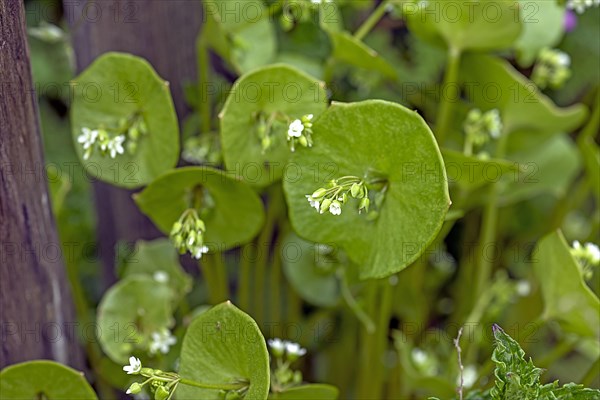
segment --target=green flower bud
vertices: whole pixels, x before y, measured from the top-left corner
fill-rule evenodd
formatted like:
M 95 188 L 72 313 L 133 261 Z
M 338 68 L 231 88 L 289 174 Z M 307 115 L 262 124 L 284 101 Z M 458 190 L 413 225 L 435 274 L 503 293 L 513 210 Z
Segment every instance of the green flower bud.
M 144 119 L 142 118 L 141 118 L 137 121 L 139 121 L 138 126 L 138 128 L 141 134 L 146 135 L 148 131 L 147 126 Z
M 367 212 L 369 211 L 370 201 L 368 197 L 363 197 L 365 198 L 361 199 L 359 206 L 359 213 L 362 213 L 363 210 Z
M 155 374 L 155 370 L 151 368 L 150 368 L 145 367 L 141 369 L 140 372 L 141 375 L 147 377 L 153 376 Z
M 142 388 L 142 387 L 139 383 L 135 382 L 127 389 L 126 394 L 137 394 L 141 392 Z
M 280 25 L 283 30 L 283 31 L 287 32 L 291 30 L 294 26 L 294 21 L 290 18 L 284 13 L 280 16 L 279 21 Z
M 136 140 L 140 137 L 140 132 L 138 126 L 134 125 L 129 129 L 128 134 L 128 135 L 130 139 L 135 141 Z
M 169 397 L 170 393 L 164 386 L 160 386 L 156 389 L 154 399 L 157 400 L 165 400 Z
M 261 140 L 261 146 L 263 151 L 269 149 L 272 143 L 270 136 L 264 136 Z
M 362 188 L 360 184 L 356 183 L 355 182 L 352 186 L 350 191 L 353 198 L 358 198 L 359 194 L 362 194 Z
M 298 138 L 298 142 L 304 147 L 308 147 L 308 141 L 305 135 L 303 135 Z
M 321 213 L 326 212 L 329 208 L 332 203 L 333 200 L 329 198 L 326 199 L 325 198 L 321 204 L 321 205 L 320 209 Z
M 303 379 L 301 371 L 295 371 L 293 377 L 293 381 L 295 384 L 299 384 L 302 383 L 302 379 Z
M 172 236 L 180 232 L 183 226 L 181 222 L 179 221 L 177 221 L 173 224 L 172 229 L 170 235 Z
M 128 141 L 127 144 L 127 151 L 130 155 L 134 155 L 137 150 L 137 142 L 133 141 Z
M 197 231 L 199 231 L 204 232 L 206 229 L 205 224 L 202 219 L 197 219 L 195 222 L 195 227 Z
M 327 191 L 327 189 L 321 188 L 317 190 L 310 196 L 314 199 L 319 199 L 325 195 Z

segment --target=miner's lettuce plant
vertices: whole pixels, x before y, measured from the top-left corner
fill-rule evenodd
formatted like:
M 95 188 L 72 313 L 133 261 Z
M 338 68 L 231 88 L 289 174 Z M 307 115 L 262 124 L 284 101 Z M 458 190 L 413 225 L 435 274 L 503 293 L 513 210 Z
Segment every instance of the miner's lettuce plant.
M 184 86 L 191 112 L 179 126 L 169 88 L 183 82 L 165 82 L 144 59 L 126 53 L 104 53 L 72 81 L 71 136 L 79 161 L 95 179 L 133 191 L 132 200 L 165 237 L 131 244 L 115 260 L 120 280 L 105 292 L 92 316 L 98 325 L 94 387 L 106 397 L 107 387 L 157 399 L 396 399 L 428 397 L 470 399 L 597 399 L 600 313 L 597 246 L 600 156 L 596 139 L 600 116 L 598 79 L 583 66 L 598 54 L 598 8 L 589 2 L 486 0 L 463 2 L 385 0 L 381 2 L 220 0 L 204 3 L 205 21 L 196 43 L 199 82 Z M 7 367 L 0 375 L 3 396 L 95 399 L 95 393 L 77 371 L 46 360 Z M 251 4 L 259 17 L 252 20 L 225 10 Z M 565 27 L 565 18 L 578 18 L 578 28 Z M 525 351 L 540 361 L 540 367 L 525 358 Z M 545 377 L 584 385 L 545 381 Z

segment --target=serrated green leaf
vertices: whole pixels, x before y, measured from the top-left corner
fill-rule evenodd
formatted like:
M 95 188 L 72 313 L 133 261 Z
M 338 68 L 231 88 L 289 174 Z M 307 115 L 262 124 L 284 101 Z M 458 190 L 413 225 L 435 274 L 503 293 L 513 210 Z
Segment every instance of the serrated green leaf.
M 219 384 L 235 383 L 241 381 L 249 381 L 249 386 L 244 400 L 265 400 L 268 395 L 270 382 L 269 357 L 265 341 L 255 321 L 228 301 L 216 306 L 201 314 L 192 321 L 184 338 L 182 348 L 179 374 L 184 378 L 204 383 Z M 184 399 L 192 399 L 215 400 L 221 399 L 217 390 L 208 390 L 179 384 L 177 391 L 177 398 Z
M 98 398 L 94 391 L 86 380 L 83 373 L 53 361 L 43 360 L 36 360 L 12 365 L 5 368 L 0 372 L 0 392 L 3 400 L 37 399 L 58 400 L 97 400 Z
M 110 288 L 105 294 L 98 307 L 97 321 L 99 332 L 99 342 L 104 352 L 116 363 L 127 364 L 127 360 L 135 351 L 147 351 L 151 334 L 172 326 L 174 322 L 172 315 L 173 292 L 170 287 L 165 284 L 157 282 L 152 278 L 146 276 L 132 275 L 122 280 Z
M 557 231 L 544 237 L 539 243 L 534 254 L 534 272 L 539 283 L 544 301 L 544 318 L 557 320 L 565 330 L 584 336 L 596 338 L 600 335 L 600 302 L 598 298 L 585 283 L 576 261 L 570 252 L 569 247 L 561 233 Z
M 257 194 L 246 184 L 236 179 L 229 177 L 225 172 L 207 167 L 185 167 L 173 170 L 163 175 L 153 182 L 140 193 L 135 196 L 135 200 L 140 210 L 150 218 L 163 233 L 169 234 L 173 225 L 185 210 L 194 206 L 192 199 L 193 190 L 200 187 L 207 191 L 214 202 L 214 206 L 209 206 L 205 215 L 200 208 L 201 217 L 206 225 L 205 244 L 212 250 L 222 251 L 242 244 L 251 240 L 259 231 L 264 221 L 264 211 L 262 203 Z
M 75 144 L 76 151 L 88 174 L 92 176 L 115 185 L 130 188 L 140 187 L 148 183 L 164 172 L 176 165 L 179 155 L 179 132 L 177 119 L 169 89 L 169 84 L 158 76 L 150 64 L 142 58 L 122 53 L 106 53 L 98 58 L 72 82 L 74 97 L 71 111 L 72 133 Z M 84 150 L 77 140 L 83 128 L 97 129 L 103 126 L 107 128 L 116 128 L 122 119 L 130 119 L 137 115 L 141 116 L 147 127 L 148 132 L 139 139 L 136 152 L 132 154 L 126 151 L 113 159 L 108 155 L 102 156 L 99 151 L 93 151 L 88 160 L 83 159 Z
M 235 171 L 248 183 L 262 187 L 281 179 L 286 165 L 291 153 L 287 139 L 288 124 L 304 115 L 313 114 L 316 119 L 327 107 L 327 98 L 324 88 L 324 83 L 317 80 L 292 67 L 280 64 L 259 69 L 245 75 L 236 82 L 226 102 L 221 115 L 221 136 L 225 163 L 228 170 Z M 286 117 L 289 121 L 273 125 L 272 142 L 270 147 L 264 151 L 257 132 L 258 126 L 257 113 L 262 113 L 267 116 L 277 113 Z
M 336 400 L 339 395 L 339 390 L 334 386 L 323 384 L 307 384 L 288 389 L 284 391 L 270 394 L 269 396 L 269 400 Z
M 450 203 L 444 165 L 433 135 L 423 119 L 415 112 L 396 104 L 378 100 L 347 104 L 335 103 L 313 125 L 315 144 L 311 149 L 299 149 L 292 159 L 293 164 L 308 166 L 297 180 L 283 180 L 292 224 L 298 234 L 308 240 L 320 243 L 335 243 L 344 248 L 350 258 L 361 266 L 360 275 L 362 279 L 384 277 L 401 270 L 417 258 L 434 238 L 442 224 Z M 356 206 L 351 199 L 340 216 L 320 214 L 309 206 L 305 196 L 324 186 L 329 180 L 349 175 L 361 177 L 374 173 L 384 175 L 389 186 L 377 220 L 370 221 L 356 211 Z

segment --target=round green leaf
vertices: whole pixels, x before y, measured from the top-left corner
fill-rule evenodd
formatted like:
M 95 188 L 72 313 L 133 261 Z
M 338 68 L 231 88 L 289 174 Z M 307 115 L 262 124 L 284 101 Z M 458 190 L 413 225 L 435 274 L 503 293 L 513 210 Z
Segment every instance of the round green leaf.
M 192 279 L 182 268 L 179 261 L 179 257 L 176 250 L 168 239 L 163 238 L 152 241 L 138 241 L 133 252 L 125 261 L 123 277 L 135 275 L 142 275 L 150 277 L 160 282 L 164 279 L 166 284 L 173 289 L 174 299 L 178 300 L 191 290 L 192 283 Z
M 206 215 L 201 216 L 206 225 L 205 244 L 213 250 L 222 251 L 239 245 L 249 241 L 258 233 L 264 222 L 264 211 L 262 203 L 258 196 L 249 186 L 238 180 L 229 177 L 222 171 L 206 167 L 185 167 L 168 172 L 153 182 L 139 194 L 135 195 L 135 201 L 142 212 L 151 218 L 160 230 L 167 234 L 171 231 L 173 223 L 177 221 L 183 212 L 192 206 L 189 201 L 194 188 L 201 187 L 206 190 L 214 202 L 214 206 L 210 208 Z
M 88 174 L 115 185 L 130 188 L 143 186 L 162 173 L 176 165 L 179 154 L 179 132 L 177 118 L 169 90 L 168 82 L 161 79 L 148 62 L 141 58 L 127 54 L 115 53 L 108 53 L 101 56 L 72 82 L 74 96 L 71 113 L 72 130 L 76 151 Z M 114 159 L 108 155 L 102 156 L 99 151 L 94 151 L 87 161 L 83 159 L 83 147 L 77 140 L 83 128 L 96 129 L 102 126 L 109 128 L 117 128 L 120 120 L 134 117 L 139 114 L 147 126 L 147 133 L 140 136 L 135 153 L 131 154 L 126 150 Z
M 567 243 L 561 232 L 557 231 L 544 237 L 540 241 L 534 254 L 537 259 L 534 265 L 534 272 L 540 284 L 542 295 L 544 299 L 544 316 L 549 319 L 555 319 L 562 325 L 565 330 L 585 336 L 596 338 L 600 335 L 600 300 L 585 283 L 575 259 L 571 254 Z
M 339 391 L 335 386 L 324 384 L 309 384 L 291 388 L 282 392 L 272 393 L 268 396 L 270 400 L 336 400 L 339 395 Z
M 280 64 L 258 69 L 241 77 L 233 87 L 221 114 L 221 130 L 222 146 L 227 169 L 235 172 L 250 184 L 263 187 L 281 178 L 291 154 L 287 140 L 288 123 L 304 115 L 312 114 L 317 118 L 327 107 L 327 98 L 323 83 L 294 68 Z M 267 116 L 277 113 L 290 119 L 287 123 L 274 123 L 271 138 L 271 147 L 264 151 L 258 133 L 258 120 L 256 116 L 260 113 Z
M 518 37 L 521 31 L 521 26 L 518 3 L 512 0 L 481 0 L 476 2 L 462 1 L 448 1 L 436 0 L 424 2 L 416 0 L 403 5 L 403 13 L 406 18 L 409 29 L 416 35 L 434 44 L 445 44 L 449 47 L 461 50 L 475 50 L 482 51 L 509 48 Z
M 86 380 L 83 373 L 53 361 L 41 360 L 36 360 L 8 366 L 0 372 L 0 388 L 1 398 L 5 400 L 29 399 L 68 400 L 97 400 L 98 398 L 94 391 Z
M 320 243 L 336 243 L 346 250 L 349 257 L 361 266 L 360 275 L 362 279 L 384 277 L 402 270 L 417 258 L 434 239 L 442 224 L 450 203 L 446 176 L 443 161 L 432 133 L 424 121 L 417 113 L 397 104 L 378 100 L 347 104 L 335 103 L 313 125 L 315 141 L 313 148 L 299 150 L 291 161 L 298 165 L 307 166 L 298 180 L 285 179 L 284 185 L 292 223 L 299 235 L 309 240 Z M 359 215 L 353 199 L 346 204 L 341 215 L 320 214 L 310 206 L 305 197 L 332 179 L 348 175 L 362 177 L 373 172 L 384 176 L 389 185 L 378 218 L 373 221 L 368 220 L 365 215 Z
M 496 57 L 479 54 L 472 54 L 465 57 L 461 65 L 460 80 L 465 83 L 467 96 L 479 109 L 486 110 L 495 108 L 499 109 L 505 133 L 511 133 L 517 130 L 525 130 L 554 133 L 569 132 L 580 126 L 587 116 L 587 108 L 581 104 L 577 104 L 570 107 L 559 108 L 531 82 L 504 60 Z
M 241 381 L 246 381 L 250 383 L 244 400 L 262 400 L 267 399 L 270 383 L 269 357 L 265 341 L 255 321 L 228 301 L 218 305 L 201 314 L 192 321 L 184 338 L 182 348 L 179 374 L 183 378 L 206 384 L 229 384 Z M 177 390 L 177 398 L 184 399 L 194 399 L 215 400 L 220 399 L 218 390 L 209 390 L 180 384 Z
M 97 318 L 99 342 L 104 352 L 116 363 L 126 364 L 129 357 L 137 350 L 147 351 L 150 339 L 152 333 L 173 325 L 172 310 L 173 294 L 170 287 L 147 276 L 133 275 L 122 280 L 110 288 L 104 296 L 99 305 Z
M 282 254 L 283 270 L 287 279 L 291 285 L 300 295 L 303 299 L 312 304 L 321 307 L 331 307 L 336 305 L 340 298 L 340 290 L 337 278 L 335 272 L 339 264 L 319 251 L 319 247 L 323 245 L 313 243 L 300 239 L 294 234 L 290 234 L 285 240 L 282 249 Z

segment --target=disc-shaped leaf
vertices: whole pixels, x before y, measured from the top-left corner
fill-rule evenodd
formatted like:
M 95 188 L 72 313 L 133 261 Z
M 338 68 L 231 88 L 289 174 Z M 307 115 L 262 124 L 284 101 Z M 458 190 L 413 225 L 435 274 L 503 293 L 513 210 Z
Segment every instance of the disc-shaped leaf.
M 237 246 L 251 240 L 261 228 L 264 220 L 264 211 L 262 203 L 258 196 L 251 188 L 241 181 L 229 177 L 223 172 L 209 167 L 185 167 L 168 172 L 153 182 L 139 194 L 135 196 L 135 201 L 142 212 L 150 217 L 160 230 L 167 234 L 171 231 L 173 225 L 185 210 L 194 206 L 193 193 L 199 188 L 205 190 L 210 197 L 213 204 L 207 206 L 207 212 L 203 214 L 201 205 L 199 210 L 206 227 L 205 240 L 208 247 L 220 251 Z
M 192 321 L 184 338 L 182 347 L 179 373 L 182 378 L 208 384 L 232 384 L 240 382 L 248 382 L 248 391 L 243 399 L 250 400 L 263 400 L 267 398 L 270 384 L 269 357 L 264 338 L 255 321 L 228 301 L 218 305 L 201 314 Z M 176 396 L 181 399 L 192 399 L 215 400 L 221 399 L 218 390 L 212 390 L 183 385 L 179 385 Z
M 177 118 L 169 90 L 168 82 L 161 79 L 148 62 L 141 58 L 127 54 L 107 53 L 96 60 L 80 75 L 72 83 L 74 96 L 71 113 L 72 130 L 76 151 L 88 174 L 115 185 L 130 188 L 143 186 L 167 170 L 175 166 L 179 155 L 179 132 Z M 105 128 L 111 137 L 115 137 L 126 132 L 119 127 L 123 120 L 134 121 L 137 117 L 144 121 L 148 132 L 139 136 L 135 152 L 126 151 L 112 159 L 109 154 L 104 155 L 96 148 L 87 160 L 83 159 L 84 150 L 81 144 L 77 142 L 83 128 L 96 129 Z M 127 148 L 129 137 L 122 146 Z
M 58 363 L 46 360 L 36 360 L 8 366 L 0 372 L 0 395 L 3 400 L 37 399 L 58 400 L 97 400 L 98 398 L 94 391 L 86 380 L 83 373 Z
M 503 175 L 519 176 L 519 167 L 518 163 L 505 160 L 495 159 L 481 159 L 475 156 L 468 156 L 462 153 L 451 150 L 442 150 L 449 183 L 455 183 L 464 188 L 472 190 L 478 187 L 491 183 L 499 181 Z
M 378 100 L 349 104 L 335 103 L 313 125 L 315 141 L 313 148 L 299 150 L 291 161 L 297 165 L 308 166 L 297 179 L 284 179 L 284 185 L 292 223 L 298 234 L 308 240 L 320 243 L 336 243 L 343 247 L 349 257 L 359 265 L 361 278 L 380 278 L 402 270 L 418 257 L 434 239 L 442 224 L 450 203 L 443 161 L 432 133 L 424 121 L 417 113 L 397 104 Z M 371 220 L 357 213 L 357 206 L 352 199 L 344 206 L 342 215 L 320 214 L 309 205 L 305 196 L 324 186 L 329 180 L 345 176 L 363 177 L 374 174 L 387 180 L 387 190 L 377 219 Z
M 324 384 L 308 384 L 291 388 L 281 392 L 273 393 L 269 395 L 269 400 L 336 400 L 339 395 L 339 391 L 335 386 Z
M 482 51 L 509 48 L 519 36 L 521 29 L 518 3 L 511 0 L 482 0 L 474 2 L 433 0 L 434 1 L 416 1 L 403 4 L 403 13 L 407 20 L 409 29 L 415 34 L 431 43 L 440 44 L 445 44 L 450 47 L 462 50 L 477 50 Z
M 283 270 L 289 282 L 305 301 L 320 307 L 330 307 L 336 305 L 340 298 L 340 290 L 338 280 L 336 276 L 336 270 L 339 265 L 334 259 L 328 257 L 329 246 L 309 242 L 299 238 L 293 234 L 289 234 L 282 247 L 282 254 Z
M 557 320 L 566 330 L 582 335 L 597 338 L 600 333 L 600 302 L 598 298 L 584 282 L 576 261 L 570 252 L 568 245 L 560 232 L 555 232 L 546 236 L 538 243 L 537 251 L 533 253 L 535 258 L 534 271 L 540 284 L 545 307 L 544 314 L 546 318 Z
M 268 12 L 262 1 L 256 0 L 247 0 L 243 2 L 236 0 L 216 0 L 205 3 L 205 25 L 199 39 L 204 40 L 222 57 L 232 65 L 238 73 L 242 73 L 267 64 L 272 61 L 277 49 L 275 30 Z
M 350 64 L 351 65 L 369 70 L 377 71 L 390 78 L 397 79 L 397 74 L 394 68 L 382 57 L 375 51 L 359 40 L 355 38 L 350 34 L 344 31 L 336 31 L 328 30 L 333 46 L 333 51 L 332 56 L 335 60 Z
M 294 68 L 281 64 L 258 69 L 243 76 L 235 83 L 221 113 L 221 130 L 222 146 L 227 169 L 235 172 L 249 183 L 259 186 L 265 186 L 281 178 L 291 153 L 287 139 L 288 124 L 304 115 L 313 114 L 315 119 L 326 109 L 327 99 L 323 83 Z M 272 127 L 270 147 L 264 150 L 258 132 L 260 114 L 268 119 L 272 117 L 276 119 Z
M 499 109 L 505 132 L 510 133 L 516 130 L 526 130 L 555 133 L 564 132 L 569 132 L 578 127 L 585 120 L 587 113 L 586 107 L 580 104 L 564 108 L 559 108 L 530 81 L 517 71 L 506 61 L 492 56 L 477 54 L 465 56 L 461 68 L 461 81 L 465 83 L 466 93 L 470 100 L 479 108 L 485 110 L 494 108 Z
M 122 280 L 110 288 L 104 296 L 98 308 L 97 322 L 99 342 L 103 350 L 114 362 L 126 364 L 129 357 L 137 350 L 146 351 L 152 333 L 156 332 L 173 325 L 172 313 L 173 293 L 170 287 L 149 277 L 137 275 L 132 275 Z
M 192 279 L 182 268 L 179 261 L 179 257 L 175 248 L 168 239 L 157 239 L 152 241 L 138 241 L 133 252 L 125 261 L 123 277 L 135 275 L 142 275 L 150 277 L 159 282 L 165 283 L 173 290 L 174 298 L 178 300 L 191 290 L 192 283 Z

